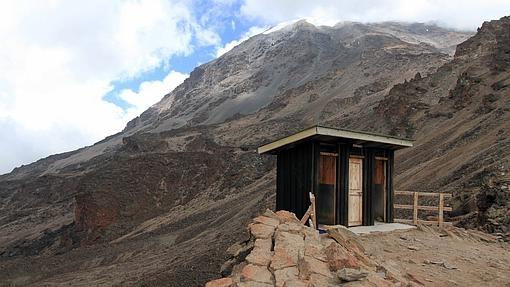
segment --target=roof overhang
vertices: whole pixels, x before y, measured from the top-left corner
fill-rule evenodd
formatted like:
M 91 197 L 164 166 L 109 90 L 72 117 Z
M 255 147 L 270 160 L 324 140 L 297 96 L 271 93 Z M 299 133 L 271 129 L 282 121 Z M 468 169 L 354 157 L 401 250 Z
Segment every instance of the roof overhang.
M 271 153 L 275 153 L 285 147 L 308 139 L 317 138 L 322 138 L 335 139 L 339 141 L 343 139 L 353 142 L 356 144 L 380 144 L 380 145 L 394 150 L 413 146 L 412 140 L 378 134 L 348 130 L 319 126 L 314 126 L 314 127 L 306 129 L 302 131 L 262 146 L 258 148 L 258 154 Z

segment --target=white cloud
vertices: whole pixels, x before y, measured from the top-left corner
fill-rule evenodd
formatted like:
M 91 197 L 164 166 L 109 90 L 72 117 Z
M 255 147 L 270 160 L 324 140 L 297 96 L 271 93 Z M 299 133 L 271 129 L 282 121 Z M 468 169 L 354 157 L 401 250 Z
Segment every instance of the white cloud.
M 506 0 L 453 0 L 449 1 L 433 0 L 367 0 L 363 1 L 335 0 L 312 1 L 304 0 L 282 0 L 278 1 L 266 0 L 246 0 L 241 7 L 241 14 L 245 17 L 261 20 L 265 24 L 274 24 L 295 19 L 310 19 L 317 24 L 330 25 L 342 21 L 376 22 L 381 21 L 431 22 L 436 22 L 444 26 L 460 29 L 468 29 L 473 30 L 480 26 L 483 21 L 498 19 L 510 12 L 510 1 Z
M 221 39 L 218 34 L 210 30 L 199 30 L 196 35 L 197 38 L 200 44 L 205 45 L 216 45 L 220 44 L 221 40 Z
M 246 32 L 242 35 L 240 39 L 232 41 L 227 43 L 223 46 L 216 49 L 216 57 L 219 57 L 232 49 L 236 46 L 240 44 L 248 39 L 253 36 L 261 33 L 268 29 L 267 27 L 263 27 L 256 26 L 252 27 Z
M 9 171 L 15 166 L 28 163 L 41 157 L 91 144 L 122 129 L 131 116 L 170 91 L 184 75 L 174 72 L 160 82 L 142 84 L 139 93 L 124 96 L 134 106 L 126 111 L 104 100 L 103 96 L 113 89 L 112 82 L 126 80 L 167 63 L 172 56 L 188 54 L 199 45 L 217 45 L 220 41 L 217 34 L 197 22 L 186 3 L 165 0 L 67 1 L 56 0 L 40 1 L 6 0 L 0 2 L 0 102 L 0 174 Z
M 132 118 L 137 116 L 151 106 L 161 100 L 162 96 L 172 90 L 184 81 L 189 75 L 181 73 L 172 70 L 162 81 L 146 81 L 141 84 L 138 92 L 134 92 L 133 90 L 129 89 L 122 90 L 118 96 L 132 106 L 127 111 L 128 117 Z

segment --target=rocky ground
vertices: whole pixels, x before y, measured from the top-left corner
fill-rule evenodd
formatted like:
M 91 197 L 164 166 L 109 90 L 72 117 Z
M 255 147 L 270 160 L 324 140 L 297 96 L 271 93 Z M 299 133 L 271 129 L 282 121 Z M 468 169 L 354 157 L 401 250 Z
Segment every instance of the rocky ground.
M 494 236 L 478 231 L 448 226 L 443 228 L 421 225 L 417 229 L 387 233 L 363 235 L 359 237 L 360 243 L 366 248 L 366 252 L 370 258 L 383 264 L 391 270 L 395 270 L 406 277 L 412 279 L 421 286 L 510 286 L 510 244 L 499 240 Z
M 206 287 L 281 286 L 311 287 L 340 286 L 507 286 L 510 282 L 510 249 L 508 243 L 498 242 L 495 237 L 479 232 L 448 226 L 443 228 L 420 226 L 416 229 L 358 235 L 341 226 L 328 228 L 327 233 L 320 235 L 318 231 L 301 224 L 294 214 L 284 211 L 272 212 L 268 210 L 261 216 L 256 217 L 249 226 L 250 236 L 248 240 L 234 244 L 227 251 L 231 257 L 222 267 L 221 274 L 231 276 L 207 282 Z

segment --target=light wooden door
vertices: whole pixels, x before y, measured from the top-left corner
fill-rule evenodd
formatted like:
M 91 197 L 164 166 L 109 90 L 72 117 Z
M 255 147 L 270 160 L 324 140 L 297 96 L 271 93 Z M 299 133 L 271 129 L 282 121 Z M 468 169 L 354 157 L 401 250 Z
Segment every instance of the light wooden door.
M 362 225 L 362 194 L 363 190 L 362 185 L 363 180 L 362 179 L 362 158 L 349 158 L 349 194 L 348 217 L 348 226 L 355 226 Z

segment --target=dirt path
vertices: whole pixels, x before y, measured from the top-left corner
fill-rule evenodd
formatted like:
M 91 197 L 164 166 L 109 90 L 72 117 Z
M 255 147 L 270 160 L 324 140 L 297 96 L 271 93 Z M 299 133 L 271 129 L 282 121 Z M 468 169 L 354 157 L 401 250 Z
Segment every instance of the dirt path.
M 361 241 L 366 248 L 366 252 L 375 260 L 397 270 L 408 278 L 414 278 L 416 282 L 426 286 L 510 286 L 510 244 L 497 242 L 487 235 L 474 231 L 469 231 L 453 227 L 440 229 L 421 225 L 418 229 L 380 234 L 372 234 L 360 236 Z

